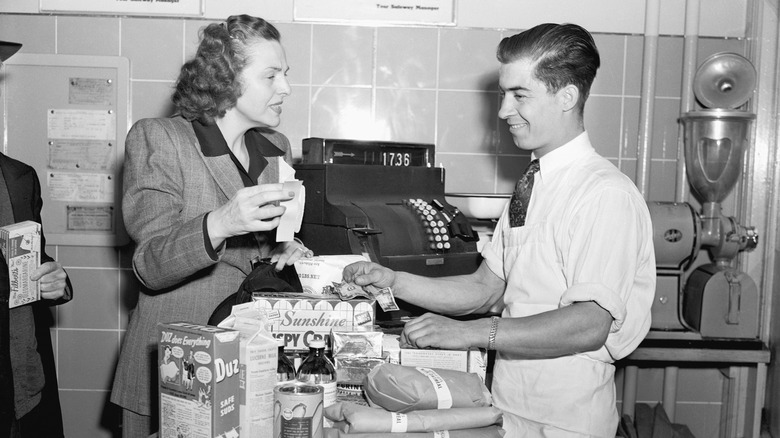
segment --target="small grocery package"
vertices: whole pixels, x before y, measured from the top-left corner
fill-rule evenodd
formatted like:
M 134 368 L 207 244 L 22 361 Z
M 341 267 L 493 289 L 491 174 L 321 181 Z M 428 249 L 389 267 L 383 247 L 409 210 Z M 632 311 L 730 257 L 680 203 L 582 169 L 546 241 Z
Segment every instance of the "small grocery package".
M 39 282 L 30 280 L 31 273 L 40 266 L 41 225 L 33 221 L 26 221 L 0 227 L 0 248 L 7 263 L 10 283 L 9 309 L 40 300 L 40 289 Z
M 239 355 L 240 343 L 238 331 L 219 327 L 194 324 L 185 322 L 158 323 L 159 376 L 158 380 L 160 396 L 160 438 L 191 437 L 237 437 L 240 429 L 239 404 Z
M 307 258 L 302 258 L 295 262 L 295 268 L 305 293 L 313 295 L 331 294 L 335 293 L 334 287 L 343 282 L 342 276 L 344 268 L 349 264 L 360 261 L 368 261 L 368 259 L 361 255 L 347 254 L 345 255 L 323 255 Z
M 273 433 L 273 421 L 274 389 L 277 377 L 277 361 L 278 349 L 276 339 L 265 329 L 263 320 L 231 315 L 219 324 L 220 327 L 236 330 L 240 333 L 240 351 L 239 355 L 240 371 L 240 387 L 239 391 L 241 436 L 256 438 L 271 438 Z
M 366 327 L 357 327 L 342 331 L 333 330 L 331 335 L 332 353 L 337 374 L 337 380 L 340 387 L 360 388 L 365 378 L 374 367 L 386 362 L 382 355 L 383 334 L 376 325 Z
M 466 372 L 477 374 L 483 382 L 485 381 L 488 358 L 486 350 L 473 348 L 468 350 L 421 349 L 420 349 L 400 348 L 400 364 L 405 366 L 435 368 Z
M 382 358 L 382 346 L 384 334 L 378 326 L 352 327 L 340 330 L 334 329 L 331 336 L 332 342 L 332 356 L 338 356 L 363 357 Z

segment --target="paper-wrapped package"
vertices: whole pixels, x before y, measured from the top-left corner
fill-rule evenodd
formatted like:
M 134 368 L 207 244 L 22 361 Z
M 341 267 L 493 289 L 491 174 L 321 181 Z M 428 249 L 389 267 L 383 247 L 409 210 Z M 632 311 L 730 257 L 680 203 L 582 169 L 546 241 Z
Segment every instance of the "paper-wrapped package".
M 346 433 L 334 428 L 324 428 L 324 438 L 445 438 L 500 438 L 504 437 L 505 433 L 504 429 L 496 425 L 486 427 L 471 429 L 441 431 L 431 432 L 391 433 Z
M 492 406 L 492 398 L 486 386 L 476 374 L 451 370 L 405 366 L 386 363 L 376 367 L 368 374 L 363 385 L 366 398 L 372 407 L 378 406 L 392 412 L 404 413 L 415 410 L 475 407 Z
M 300 259 L 294 263 L 295 269 L 298 274 L 304 292 L 308 294 L 318 295 L 327 294 L 335 295 L 335 287 L 343 282 L 342 274 L 345 267 L 352 263 L 360 261 L 368 261 L 365 256 L 352 254 L 345 254 L 343 255 L 321 255 L 313 257 Z
M 443 430 L 454 430 L 471 429 L 496 425 L 501 425 L 503 417 L 502 411 L 494 407 L 481 407 L 421 410 L 405 413 L 397 413 L 378 408 L 373 408 L 352 403 L 338 402 L 324 409 L 325 416 L 334 422 L 334 426 L 343 432 L 352 434 L 375 432 L 379 433 L 398 432 L 433 432 Z

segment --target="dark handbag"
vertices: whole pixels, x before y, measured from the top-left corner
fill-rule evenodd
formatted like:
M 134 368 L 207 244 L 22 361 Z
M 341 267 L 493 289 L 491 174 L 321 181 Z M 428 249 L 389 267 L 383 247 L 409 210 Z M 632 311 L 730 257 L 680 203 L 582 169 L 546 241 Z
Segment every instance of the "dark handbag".
M 252 294 L 255 292 L 302 292 L 303 288 L 294 265 L 285 265 L 281 271 L 276 271 L 275 264 L 265 263 L 263 262 L 256 265 L 252 272 L 244 279 L 237 291 L 226 298 L 216 307 L 208 321 L 208 325 L 217 325 L 230 315 L 234 305 L 248 302 L 252 300 Z

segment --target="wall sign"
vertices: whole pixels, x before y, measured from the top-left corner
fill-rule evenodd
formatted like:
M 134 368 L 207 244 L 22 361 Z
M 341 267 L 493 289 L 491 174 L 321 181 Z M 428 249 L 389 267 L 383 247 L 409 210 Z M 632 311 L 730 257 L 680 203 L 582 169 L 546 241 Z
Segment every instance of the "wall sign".
M 152 15 L 197 16 L 203 16 L 203 0 L 40 0 L 40 12 L 74 12 L 107 13 L 113 14 L 118 13 Z
M 446 25 L 455 25 L 454 0 L 300 0 L 294 0 L 294 20 L 299 21 L 361 22 L 378 23 Z

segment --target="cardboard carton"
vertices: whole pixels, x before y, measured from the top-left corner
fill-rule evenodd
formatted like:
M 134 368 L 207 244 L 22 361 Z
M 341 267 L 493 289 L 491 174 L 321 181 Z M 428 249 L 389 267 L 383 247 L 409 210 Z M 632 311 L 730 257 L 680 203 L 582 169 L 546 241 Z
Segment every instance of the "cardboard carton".
M 176 438 L 181 436 L 218 438 L 239 436 L 240 425 L 239 406 L 239 332 L 223 328 L 180 322 L 158 324 L 159 373 L 158 378 L 160 394 L 160 438 Z
M 486 377 L 487 359 L 487 351 L 482 349 L 456 350 L 422 349 L 412 349 L 400 348 L 400 364 L 406 366 L 447 369 L 458 371 L 474 373 L 478 375 L 484 383 Z
M 375 315 L 375 300 L 361 299 L 346 300 L 342 301 L 337 295 L 313 295 L 298 293 L 264 293 L 253 295 L 253 303 L 246 303 L 238 306 L 249 304 L 262 311 L 271 324 L 271 330 L 275 337 L 284 339 L 285 345 L 285 350 L 290 353 L 297 352 L 309 352 L 309 341 L 316 339 L 326 339 L 326 352 L 331 351 L 330 335 L 332 330 L 342 330 L 358 326 L 373 326 Z
M 232 315 L 219 324 L 220 327 L 236 330 L 240 333 L 240 351 L 239 355 L 240 369 L 240 389 L 239 389 L 241 436 L 256 438 L 271 438 L 273 434 L 273 425 L 274 391 L 277 381 L 277 363 L 278 349 L 276 340 L 264 327 L 264 321 Z
M 8 265 L 10 289 L 9 302 L 9 308 L 13 308 L 40 300 L 40 287 L 39 282 L 30 280 L 31 273 L 40 266 L 40 255 L 41 225 L 33 221 L 25 221 L 0 228 L 0 248 Z

